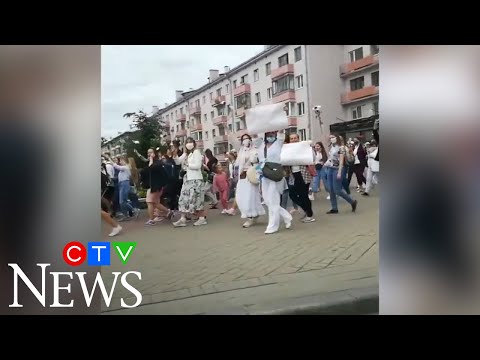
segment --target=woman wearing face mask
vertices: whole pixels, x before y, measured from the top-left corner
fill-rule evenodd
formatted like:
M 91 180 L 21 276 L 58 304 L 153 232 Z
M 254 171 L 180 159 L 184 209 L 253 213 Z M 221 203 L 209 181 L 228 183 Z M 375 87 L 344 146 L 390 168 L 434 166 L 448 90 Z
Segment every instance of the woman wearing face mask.
M 189 214 L 196 214 L 200 217 L 194 224 L 194 226 L 207 225 L 204 208 L 205 186 L 203 179 L 202 169 L 203 165 L 203 157 L 199 150 L 196 147 L 195 139 L 188 137 L 185 144 L 186 151 L 182 156 L 178 157 L 174 153 L 174 161 L 178 164 L 182 164 L 182 168 L 185 173 L 183 177 L 183 183 L 179 200 L 179 210 L 182 214 L 180 219 L 172 225 L 176 227 L 185 227 L 187 222 L 186 215 Z
M 247 177 L 247 171 L 253 166 L 258 163 L 258 154 L 252 143 L 252 138 L 247 133 L 241 136 L 241 147 L 238 154 L 235 166 L 238 167 L 239 178 L 238 180 L 236 192 L 236 199 L 237 205 L 241 213 L 241 217 L 248 220 L 243 225 L 244 229 L 254 225 L 258 217 L 265 214 L 265 210 L 261 203 L 261 199 L 259 185 L 252 184 Z
M 331 210 L 326 213 L 329 214 L 338 214 L 337 196 L 339 196 L 346 200 L 352 206 L 352 212 L 355 212 L 357 207 L 357 200 L 353 200 L 345 191 L 342 186 L 342 172 L 345 161 L 345 151 L 338 136 L 334 135 L 330 135 L 330 143 L 331 143 L 328 155 L 328 159 L 324 165 L 327 169 L 327 180 L 330 193 Z
M 284 177 L 279 183 L 261 176 L 262 195 L 265 203 L 268 208 L 268 215 L 269 221 L 266 229 L 265 234 L 277 233 L 280 225 L 280 219 L 283 220 L 287 229 L 291 228 L 292 215 L 286 210 L 280 206 L 280 197 L 288 186 Z M 262 166 L 267 162 L 280 163 L 280 155 L 284 140 L 283 136 L 277 138 L 277 132 L 269 132 L 265 134 L 264 142 L 259 146 L 258 153 L 259 160 Z M 279 134 L 284 135 L 284 130 L 278 132 Z

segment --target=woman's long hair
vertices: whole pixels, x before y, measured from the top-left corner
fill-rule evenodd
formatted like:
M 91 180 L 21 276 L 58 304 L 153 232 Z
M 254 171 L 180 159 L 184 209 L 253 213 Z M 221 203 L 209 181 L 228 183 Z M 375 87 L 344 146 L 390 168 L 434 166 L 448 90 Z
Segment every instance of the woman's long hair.
M 320 146 L 320 150 L 322 157 L 323 161 L 324 160 L 328 157 L 327 154 L 327 153 L 323 144 L 321 141 L 320 141 L 315 144 Z
M 133 182 L 136 186 L 138 186 L 139 180 L 139 175 L 138 170 L 136 166 L 135 159 L 131 157 L 128 158 L 128 163 L 130 168 L 131 174 L 131 178 Z
M 209 161 L 213 161 L 215 160 L 215 156 L 214 158 L 212 151 L 210 149 L 206 149 L 205 151 L 205 155 Z

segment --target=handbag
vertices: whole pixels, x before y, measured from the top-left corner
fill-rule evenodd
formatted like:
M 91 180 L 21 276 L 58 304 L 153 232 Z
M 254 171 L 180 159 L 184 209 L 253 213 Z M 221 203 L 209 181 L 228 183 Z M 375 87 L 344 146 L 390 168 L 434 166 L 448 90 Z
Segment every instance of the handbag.
M 265 162 L 262 172 L 264 177 L 271 180 L 275 182 L 279 182 L 283 180 L 285 176 L 285 173 L 283 168 L 281 164 L 273 162 Z M 265 144 L 264 149 L 264 156 L 266 160 L 267 158 L 267 147 Z

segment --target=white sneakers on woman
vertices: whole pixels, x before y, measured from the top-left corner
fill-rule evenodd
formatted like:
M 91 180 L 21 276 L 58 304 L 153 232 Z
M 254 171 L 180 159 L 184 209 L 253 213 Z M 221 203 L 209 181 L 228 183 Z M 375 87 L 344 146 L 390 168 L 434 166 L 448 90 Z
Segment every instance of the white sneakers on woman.
M 109 237 L 112 237 L 118 235 L 122 230 L 122 228 L 119 224 L 117 227 L 113 228 L 110 234 L 109 233 Z

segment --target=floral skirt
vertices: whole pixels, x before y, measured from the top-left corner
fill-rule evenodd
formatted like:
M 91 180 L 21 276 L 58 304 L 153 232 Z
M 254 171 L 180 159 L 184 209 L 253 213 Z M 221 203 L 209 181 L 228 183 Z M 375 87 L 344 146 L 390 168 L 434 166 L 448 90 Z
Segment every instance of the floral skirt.
M 186 213 L 194 213 L 204 209 L 205 186 L 203 180 L 184 180 L 179 199 L 179 211 Z

